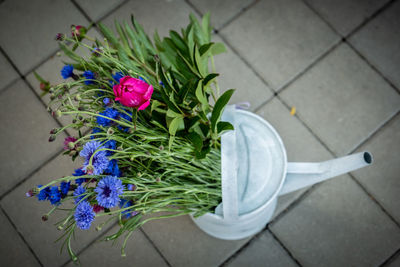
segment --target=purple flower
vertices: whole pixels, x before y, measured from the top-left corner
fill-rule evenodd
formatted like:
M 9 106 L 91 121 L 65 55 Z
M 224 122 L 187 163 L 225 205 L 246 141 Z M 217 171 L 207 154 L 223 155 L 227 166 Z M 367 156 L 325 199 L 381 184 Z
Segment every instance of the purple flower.
M 89 229 L 93 220 L 94 220 L 95 216 L 95 212 L 93 211 L 93 207 L 86 201 L 82 201 L 77 207 L 75 211 L 74 217 L 76 222 L 76 224 L 80 229 L 85 230 Z
M 101 180 L 100 181 L 97 185 L 97 186 L 94 190 L 97 194 L 97 195 L 96 199 L 99 205 L 105 208 L 111 208 L 117 206 L 120 201 L 119 195 L 123 194 L 124 186 L 122 185 L 122 181 L 116 177 L 111 176 L 107 176 Z
M 75 204 L 76 204 L 80 201 L 81 201 L 82 198 L 84 198 L 86 194 L 85 194 L 86 192 L 85 188 L 80 185 L 81 186 L 78 186 L 75 190 L 73 194 L 75 197 Z
M 86 143 L 80 153 L 80 156 L 85 158 L 85 162 L 83 168 L 86 172 L 88 165 L 89 167 L 90 160 L 92 157 L 93 174 L 95 175 L 99 175 L 103 173 L 106 168 L 108 167 L 109 161 L 107 157 L 107 154 L 105 150 L 101 150 L 99 149 L 104 149 L 105 147 L 101 145 L 101 143 L 97 141 L 91 141 L 87 143 Z M 92 170 L 87 170 L 91 173 Z M 100 150 L 101 151 L 96 151 L 96 150 Z

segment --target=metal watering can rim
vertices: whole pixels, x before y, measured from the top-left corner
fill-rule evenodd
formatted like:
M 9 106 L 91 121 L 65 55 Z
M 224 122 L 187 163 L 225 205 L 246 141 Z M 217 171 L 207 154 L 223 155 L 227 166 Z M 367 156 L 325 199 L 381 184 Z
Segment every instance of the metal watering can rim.
M 234 106 L 227 106 L 222 116 L 222 120 L 231 122 L 236 130 L 228 132 L 221 136 L 221 163 L 222 201 L 215 210 L 215 214 L 208 214 L 232 222 L 249 219 L 255 214 L 266 208 L 279 196 L 342 174 L 368 165 L 372 163 L 372 157 L 370 153 L 364 152 L 320 163 L 288 163 L 285 148 L 282 140 L 277 132 L 269 123 L 259 116 L 248 111 L 235 109 Z M 262 160 L 269 158 L 274 158 L 269 160 L 270 165 L 277 158 L 273 166 L 262 166 Z M 246 151 L 240 155 L 246 159 L 238 161 L 237 149 Z M 248 183 L 252 186 L 250 192 L 243 191 L 243 186 L 247 187 Z M 245 166 L 254 164 L 259 169 L 252 173 L 251 166 Z M 255 151 L 255 156 L 247 150 L 248 146 Z M 265 179 L 259 170 L 266 172 Z M 256 184 L 250 179 L 256 177 Z M 262 192 L 263 188 L 266 188 L 267 193 Z M 256 196 L 252 196 L 251 192 L 256 192 Z M 270 173 L 273 168 L 276 173 Z M 263 133 L 266 138 L 260 137 Z

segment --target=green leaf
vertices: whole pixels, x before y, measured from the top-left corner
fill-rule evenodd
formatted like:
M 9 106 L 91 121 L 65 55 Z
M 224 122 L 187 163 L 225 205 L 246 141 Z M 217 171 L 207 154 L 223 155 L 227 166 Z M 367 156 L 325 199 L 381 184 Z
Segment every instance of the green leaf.
M 170 34 L 171 40 L 172 40 L 176 47 L 180 50 L 185 53 L 188 53 L 187 47 L 184 41 L 180 35 L 175 31 L 172 31 L 171 29 Z
M 125 26 L 125 30 L 131 42 L 133 48 L 133 52 L 134 52 L 141 62 L 144 62 L 144 58 L 143 54 L 141 50 L 141 47 L 138 41 L 138 38 L 136 34 L 132 29 L 126 21 L 124 25 Z
M 182 129 L 182 124 L 184 129 L 184 123 L 183 118 L 184 117 L 180 116 L 172 119 L 171 123 L 169 125 L 169 131 L 170 135 L 175 135 L 177 131 Z
M 197 86 L 195 92 L 196 97 L 201 104 L 204 105 L 208 105 L 208 103 L 207 99 L 204 94 L 203 89 L 202 83 L 199 81 Z
M 34 75 L 39 82 L 44 83 L 48 83 L 48 81 L 44 80 L 38 73 L 37 74 L 35 70 L 34 73 L 33 71 Z
M 173 118 L 178 117 L 182 117 L 182 114 L 174 112 L 173 110 L 169 109 L 168 108 L 166 115 L 169 117 Z
M 218 43 L 214 43 L 211 48 L 211 51 L 212 55 L 215 55 L 226 52 L 227 50 L 224 44 L 219 42 Z
M 203 81 L 203 86 L 206 87 L 210 85 L 215 79 L 215 78 L 219 76 L 219 74 L 217 73 L 212 73 L 208 75 L 207 76 Z
M 194 50 L 194 62 L 198 71 L 202 78 L 204 78 L 207 74 L 206 67 L 208 67 L 204 64 L 199 52 L 197 45 L 195 45 Z
M 119 21 L 115 20 L 115 26 L 119 35 L 123 46 L 128 55 L 132 55 L 132 52 L 128 42 L 126 34 L 124 30 L 118 22 Z
M 195 150 L 200 152 L 202 150 L 203 142 L 203 141 L 200 135 L 195 132 L 192 132 L 188 134 L 187 137 L 192 143 L 194 146 Z
M 228 122 L 224 121 L 220 121 L 219 123 L 218 121 L 217 127 L 217 131 L 220 136 L 223 132 L 231 130 L 234 130 L 234 128 L 232 124 Z
M 207 146 L 203 147 L 203 149 L 199 152 L 197 152 L 196 150 L 195 155 L 197 159 L 201 159 L 205 158 L 208 153 L 210 152 L 211 148 L 210 146 Z
M 214 43 L 209 43 L 202 45 L 199 49 L 200 55 L 202 56 L 209 51 L 211 47 L 212 47 Z
M 98 24 L 100 30 L 105 37 L 108 41 L 110 43 L 116 48 L 116 47 L 120 46 L 118 41 L 116 37 L 113 33 L 108 27 L 101 23 Z
M 208 12 L 203 16 L 202 21 L 202 29 L 206 38 L 205 42 L 210 42 L 211 38 L 211 35 L 212 29 L 210 25 L 210 12 Z
M 151 111 L 152 112 L 161 105 L 162 105 L 161 102 L 160 102 L 157 100 L 152 100 Z
M 68 48 L 64 43 L 60 42 L 59 41 L 59 45 L 61 49 L 64 53 L 67 56 L 73 60 L 77 62 L 81 62 L 81 57 L 79 56 Z
M 219 122 L 223 111 L 225 107 L 229 101 L 234 91 L 234 89 L 229 89 L 231 90 L 228 90 L 222 95 L 218 99 L 216 103 L 212 112 L 211 119 L 211 128 L 213 132 L 215 132 L 217 123 Z

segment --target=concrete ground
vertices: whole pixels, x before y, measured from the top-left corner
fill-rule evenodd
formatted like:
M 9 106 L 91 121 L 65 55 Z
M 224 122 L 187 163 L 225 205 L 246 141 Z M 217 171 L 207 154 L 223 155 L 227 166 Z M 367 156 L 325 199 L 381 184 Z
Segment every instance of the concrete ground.
M 50 209 L 46 204 L 25 197 L 25 192 L 34 186 L 71 173 L 74 167 L 69 158 L 62 156 L 61 137 L 58 142 L 47 143 L 49 129 L 68 123 L 66 119 L 55 120 L 46 111 L 45 99 L 39 97 L 38 84 L 31 72 L 35 70 L 53 83 L 62 80 L 59 72 L 63 64 L 56 55 L 58 45 L 53 39 L 56 32 L 68 32 L 71 24 L 87 24 L 101 21 L 110 26 L 115 19 L 127 21 L 132 12 L 149 33 L 157 27 L 163 36 L 171 28 L 178 29 L 188 23 L 188 13 L 200 15 L 210 10 L 215 31 L 214 39 L 227 45 L 229 53 L 217 57 L 217 67 L 221 74 L 220 84 L 224 88 L 238 88 L 232 102 L 250 101 L 252 110 L 270 122 L 282 136 L 290 161 L 321 161 L 359 151 L 369 150 L 376 160 L 371 166 L 281 197 L 274 218 L 261 233 L 245 240 L 225 241 L 212 238 L 199 230 L 187 216 L 149 223 L 133 235 L 127 246 L 127 257 L 121 259 L 118 246 L 95 241 L 112 230 L 78 232 L 74 246 L 79 253 L 83 266 L 299 266 L 400 266 L 400 94 L 400 1 L 378 0 L 283 0 L 279 1 L 229 0 L 148 1 L 68 0 L 2 0 L 0 4 L 0 140 L 2 149 L 0 153 L 0 200 L 1 266 L 73 266 L 66 253 L 59 255 L 60 245 L 52 242 L 61 234 L 52 225 L 58 217 L 42 222 L 40 217 Z M 296 107 L 296 115 L 290 115 L 291 107 Z M 90 32 L 99 37 L 95 29 Z

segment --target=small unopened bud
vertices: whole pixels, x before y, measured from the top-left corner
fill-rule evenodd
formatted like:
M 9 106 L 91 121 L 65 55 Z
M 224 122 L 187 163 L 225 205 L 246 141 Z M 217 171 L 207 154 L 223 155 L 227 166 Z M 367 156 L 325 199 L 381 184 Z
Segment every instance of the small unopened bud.
M 136 130 L 133 128 L 129 128 L 128 133 L 131 134 Z
M 93 174 L 94 169 L 93 165 L 88 165 L 86 168 L 86 173 L 89 174 Z
M 50 94 L 50 100 L 54 100 L 56 97 L 54 94 Z
M 107 129 L 107 135 L 113 135 L 115 132 L 113 128 L 111 127 Z
M 161 182 L 161 178 L 159 177 L 157 177 L 156 180 L 156 182 Z
M 56 138 L 56 135 L 52 134 L 52 136 L 51 134 L 48 140 L 49 142 L 53 142 Z
M 75 147 L 75 143 L 73 142 L 69 142 L 68 145 L 69 149 L 73 149 Z
M 143 176 L 142 175 L 141 172 L 138 172 L 137 175 L 139 177 Z
M 55 114 L 59 119 L 62 115 L 62 112 L 59 110 L 57 110 Z
M 48 215 L 43 215 L 42 217 L 42 221 L 47 221 L 48 219 Z
M 50 134 L 55 134 L 59 131 L 58 130 L 57 128 L 53 128 L 50 132 Z
M 72 157 L 77 155 L 77 151 L 76 150 L 72 150 L 68 153 L 70 154 L 68 155 Z
M 162 145 L 160 145 L 159 148 L 160 150 L 164 150 L 164 146 Z
M 65 39 L 65 35 L 62 33 L 57 33 L 55 37 L 55 40 L 60 41 L 64 40 Z
M 40 85 L 40 89 L 43 91 L 49 91 L 49 89 L 50 87 L 48 82 L 41 82 Z
M 102 227 L 101 226 L 97 226 L 95 229 L 97 230 L 95 231 L 101 231 L 102 229 Z
M 117 150 L 122 151 L 123 151 L 123 147 L 122 146 L 118 146 L 117 149 Z
M 78 118 L 78 120 L 82 121 L 83 120 L 83 116 L 80 115 L 76 118 Z
M 76 102 L 77 101 L 80 101 L 81 99 L 80 93 L 79 95 L 78 93 L 75 97 Z
M 80 111 L 84 111 L 85 110 L 83 106 L 79 106 L 78 109 Z
M 59 231 L 63 230 L 65 228 L 61 225 L 60 224 L 57 228 Z
M 57 52 L 56 55 L 57 57 L 61 57 L 61 52 Z
M 28 190 L 30 191 L 26 192 L 26 197 L 32 197 L 34 195 L 32 190 Z

